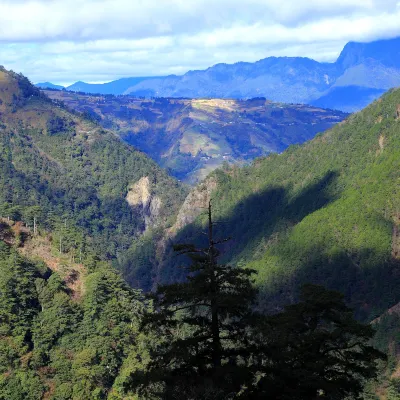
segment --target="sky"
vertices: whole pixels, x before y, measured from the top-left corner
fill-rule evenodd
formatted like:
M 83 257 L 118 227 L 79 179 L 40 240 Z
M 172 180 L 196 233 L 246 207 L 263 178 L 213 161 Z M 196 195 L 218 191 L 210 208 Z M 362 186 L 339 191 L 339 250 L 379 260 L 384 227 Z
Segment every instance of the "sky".
M 347 41 L 369 41 L 400 36 L 400 0 L 152 0 L 0 0 L 0 65 L 26 75 L 33 83 L 47 81 L 65 85 L 81 80 L 87 82 L 105 82 L 123 77 L 178 75 L 194 69 L 203 69 L 220 62 L 229 63 L 240 61 L 253 62 L 269 56 L 305 56 L 321 61 L 334 61 Z

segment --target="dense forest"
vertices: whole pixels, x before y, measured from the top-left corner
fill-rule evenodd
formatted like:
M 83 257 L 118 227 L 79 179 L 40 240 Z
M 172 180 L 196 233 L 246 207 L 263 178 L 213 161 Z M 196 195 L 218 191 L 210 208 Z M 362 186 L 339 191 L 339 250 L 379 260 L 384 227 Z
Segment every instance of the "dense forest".
M 46 249 L 40 234 L 5 218 L 0 227 L 0 398 L 5 400 L 76 399 L 98 400 L 109 399 L 260 399 L 266 396 L 276 399 L 311 399 L 321 394 L 328 398 L 359 397 L 366 383 L 372 385 L 380 369 L 384 368 L 385 355 L 371 346 L 374 329 L 355 320 L 350 309 L 344 304 L 342 295 L 316 286 L 304 286 L 300 302 L 271 317 L 255 312 L 256 290 L 250 278 L 255 271 L 231 267 L 218 262 L 219 252 L 211 234 L 209 246 L 201 250 L 187 244 L 174 247 L 181 254 L 189 254 L 192 262 L 187 271 L 187 282 L 160 286 L 151 298 L 145 298 L 141 291 L 130 288 L 106 262 L 75 264 L 49 249 L 57 263 L 49 263 L 49 258 L 32 260 L 32 249 L 40 245 L 41 258 Z M 72 274 L 78 266 L 80 275 L 72 280 Z M 70 272 L 66 280 L 61 277 L 66 270 Z

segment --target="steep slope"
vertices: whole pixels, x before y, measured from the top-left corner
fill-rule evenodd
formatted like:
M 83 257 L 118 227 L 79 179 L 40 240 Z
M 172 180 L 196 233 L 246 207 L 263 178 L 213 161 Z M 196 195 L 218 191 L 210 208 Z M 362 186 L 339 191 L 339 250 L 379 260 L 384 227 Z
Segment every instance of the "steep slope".
M 236 265 L 253 267 L 258 271 L 257 284 L 263 288 L 264 296 L 261 303 L 268 309 L 274 309 L 284 303 L 295 299 L 299 283 L 307 281 L 317 282 L 343 292 L 360 317 L 371 319 L 400 300 L 399 250 L 400 176 L 400 90 L 390 92 L 360 113 L 350 116 L 347 120 L 302 146 L 293 146 L 281 154 L 257 160 L 249 167 L 231 167 L 216 171 L 212 176 L 215 188 L 211 194 L 215 211 L 216 237 L 233 237 L 225 246 L 224 260 Z M 159 279 L 176 279 L 180 272 L 167 247 L 163 260 L 156 264 Z M 201 215 L 194 223 L 188 225 L 175 235 L 167 235 L 169 242 L 202 241 L 195 235 L 202 220 Z M 203 212 L 199 205 L 193 204 L 193 212 Z M 191 209 L 190 204 L 185 204 L 186 209 Z
M 0 398 L 10 400 L 36 400 L 77 399 L 98 400 L 107 398 L 117 400 L 130 398 L 123 385 L 127 375 L 131 370 L 143 368 L 148 357 L 147 339 L 140 334 L 139 327 L 145 306 L 140 292 L 130 288 L 112 268 L 105 263 L 90 264 L 87 259 L 73 262 L 71 253 L 60 253 L 56 243 L 49 240 L 53 232 L 41 232 L 35 233 L 20 221 L 16 222 L 1 219 L 0 227 Z
M 338 65 L 345 69 L 361 64 L 371 59 L 379 60 L 384 66 L 397 68 L 400 64 L 400 54 L 399 50 L 400 42 L 400 38 L 393 38 L 395 39 L 384 40 L 380 40 L 368 43 L 350 42 L 346 44 L 337 61 Z
M 194 183 L 204 178 L 214 169 L 226 162 L 243 164 L 259 156 L 282 151 L 289 145 L 306 141 L 322 131 L 343 120 L 347 115 L 341 112 L 329 111 L 309 106 L 274 103 L 261 98 L 244 101 L 213 99 L 209 100 L 167 99 L 144 100 L 125 96 L 96 96 L 48 90 L 44 92 L 50 97 L 62 102 L 71 108 L 87 114 L 105 127 L 111 127 L 118 132 L 123 140 L 144 152 L 170 171 L 172 175 L 187 182 Z
M 53 228 L 62 222 L 77 227 L 97 249 L 101 257 L 114 259 L 131 245 L 132 241 L 146 230 L 169 224 L 168 220 L 177 210 L 185 190 L 146 156 L 120 141 L 112 132 L 106 131 L 78 113 L 72 113 L 43 95 L 22 76 L 2 69 L 0 73 L 0 145 L 1 149 L 0 160 L 0 199 L 1 211 L 5 216 L 13 214 L 32 224 L 34 216 L 39 226 Z M 134 185 L 144 177 L 146 181 L 148 197 L 133 204 L 129 202 Z M 74 247 L 73 241 L 67 246 Z

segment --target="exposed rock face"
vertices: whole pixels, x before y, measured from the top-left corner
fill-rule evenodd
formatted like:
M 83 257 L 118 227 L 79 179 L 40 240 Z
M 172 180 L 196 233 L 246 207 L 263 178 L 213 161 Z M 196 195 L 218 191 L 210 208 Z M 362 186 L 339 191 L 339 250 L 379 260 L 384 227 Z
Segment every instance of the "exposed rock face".
M 210 177 L 200 184 L 194 189 L 189 193 L 180 209 L 175 223 L 168 232 L 169 236 L 173 236 L 175 234 L 180 230 L 186 226 L 194 222 L 195 220 L 208 206 L 209 200 L 210 202 L 212 192 L 216 189 L 217 185 L 217 181 L 214 177 Z
M 400 215 L 396 214 L 393 218 L 394 222 L 392 234 L 392 257 L 396 259 L 400 259 Z
M 131 207 L 137 208 L 142 211 L 145 224 L 145 231 L 157 224 L 161 209 L 162 203 L 161 199 L 153 194 L 151 190 L 149 178 L 147 176 L 140 179 L 140 180 L 130 186 L 127 193 L 126 200 Z

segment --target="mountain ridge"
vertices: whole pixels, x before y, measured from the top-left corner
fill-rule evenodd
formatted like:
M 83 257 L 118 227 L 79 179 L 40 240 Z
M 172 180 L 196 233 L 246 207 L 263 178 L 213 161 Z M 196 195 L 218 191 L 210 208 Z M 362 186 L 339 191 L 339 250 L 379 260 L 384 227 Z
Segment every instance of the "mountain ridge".
M 68 110 L 59 102 L 52 101 L 21 75 L 0 69 L 0 111 L 1 115 L 0 134 L 0 167 L 2 172 L 0 176 L 0 211 L 25 216 L 32 222 L 31 208 L 37 206 L 35 218 L 44 227 L 63 221 L 68 225 L 74 226 L 101 255 L 101 259 L 117 261 L 117 255 L 127 250 L 135 239 L 141 236 L 146 230 L 160 228 L 173 217 L 186 190 L 184 186 L 172 178 L 145 154 L 122 142 L 115 133 L 103 128 L 83 114 Z M 135 204 L 129 204 L 128 194 L 135 196 L 135 183 L 146 180 L 146 197 L 141 196 L 139 187 Z M 72 242 L 65 242 L 65 246 L 80 251 Z
M 400 85 L 400 55 L 398 51 L 400 44 L 400 38 L 373 41 L 369 43 L 351 42 L 346 44 L 335 62 L 330 63 L 317 61 L 307 57 L 269 57 L 253 62 L 238 62 L 233 64 L 219 63 L 204 70 L 192 70 L 180 76 L 172 75 L 166 77 L 132 78 L 141 80 L 121 91 L 112 94 L 131 94 L 135 96 L 153 97 L 224 98 L 245 99 L 262 96 L 274 101 L 293 103 L 320 104 L 322 96 L 328 108 L 335 108 L 348 112 L 357 111 L 366 106 L 373 99 L 379 97 L 379 93 L 366 93 L 366 89 L 379 89 L 380 93 L 389 89 Z M 350 92 L 354 85 L 365 90 L 355 89 L 352 93 L 352 102 L 329 102 L 329 96 L 339 87 L 346 87 Z M 106 92 L 101 84 L 101 94 Z M 88 89 L 92 94 L 94 89 Z M 76 89 L 83 88 L 78 85 Z

